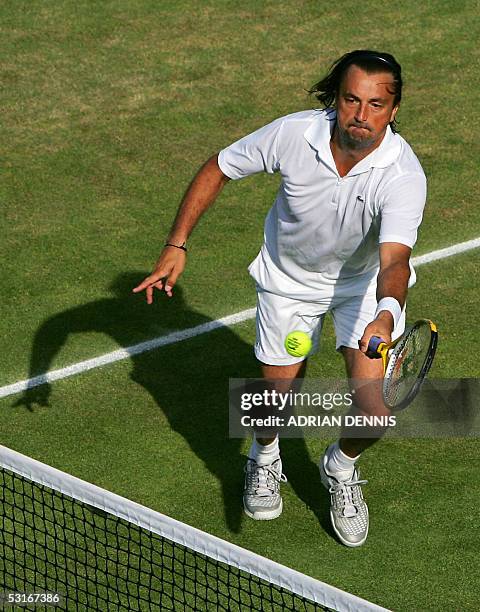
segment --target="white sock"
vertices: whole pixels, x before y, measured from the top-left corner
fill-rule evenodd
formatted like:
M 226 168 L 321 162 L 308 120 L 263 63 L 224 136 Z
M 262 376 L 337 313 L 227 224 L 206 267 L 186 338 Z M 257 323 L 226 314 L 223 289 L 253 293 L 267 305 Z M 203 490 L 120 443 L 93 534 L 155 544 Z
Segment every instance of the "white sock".
M 252 459 L 259 465 L 268 465 L 280 458 L 279 441 L 278 434 L 274 441 L 267 445 L 260 444 L 254 436 L 254 438 L 248 455 L 250 459 Z
M 355 464 L 360 455 L 354 458 L 348 457 L 340 448 L 338 441 L 331 445 L 330 445 L 326 452 L 327 460 L 325 467 L 327 472 L 338 480 L 341 481 L 349 480 L 353 475 Z

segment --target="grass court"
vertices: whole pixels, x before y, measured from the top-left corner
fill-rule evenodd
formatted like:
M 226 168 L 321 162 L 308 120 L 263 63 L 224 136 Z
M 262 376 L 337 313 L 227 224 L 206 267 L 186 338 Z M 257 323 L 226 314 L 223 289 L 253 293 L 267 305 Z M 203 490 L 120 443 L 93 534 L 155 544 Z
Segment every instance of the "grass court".
M 256 294 L 246 268 L 261 246 L 263 221 L 278 186 L 278 177 L 260 175 L 229 184 L 195 231 L 189 244 L 188 266 L 172 300 L 158 298 L 151 307 L 130 291 L 150 270 L 161 249 L 181 197 L 195 171 L 211 154 L 274 118 L 316 105 L 306 91 L 339 55 L 359 47 L 392 52 L 404 68 L 404 97 L 398 117 L 400 132 L 416 151 L 428 177 L 428 203 L 414 256 L 480 236 L 477 123 L 479 78 L 477 10 L 474 1 L 395 2 L 292 2 L 172 1 L 5 0 L 0 6 L 2 181 L 1 254 L 0 386 L 254 307 Z M 478 439 L 472 438 L 385 440 L 366 452 L 361 464 L 372 529 L 365 547 L 351 550 L 335 542 L 328 526 L 328 499 L 320 484 L 316 463 L 325 446 L 325 440 L 289 440 L 282 445 L 283 464 L 290 483 L 283 486 L 284 512 L 276 522 L 253 522 L 243 515 L 241 498 L 246 441 L 228 439 L 228 378 L 258 376 L 253 350 L 254 320 L 250 320 L 0 400 L 1 444 L 395 611 L 475 610 L 478 605 Z M 440 343 L 431 377 L 479 377 L 476 355 L 479 249 L 419 267 L 417 284 L 409 293 L 408 320 L 428 316 L 439 324 Z M 308 377 L 343 377 L 343 362 L 335 352 L 331 321 L 325 327 L 320 354 L 310 362 Z

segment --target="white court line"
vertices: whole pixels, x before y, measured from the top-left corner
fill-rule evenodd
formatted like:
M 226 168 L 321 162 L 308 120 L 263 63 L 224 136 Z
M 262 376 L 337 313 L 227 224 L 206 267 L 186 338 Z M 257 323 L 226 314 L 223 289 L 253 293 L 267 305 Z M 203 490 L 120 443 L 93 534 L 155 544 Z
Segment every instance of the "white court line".
M 453 245 L 449 247 L 431 252 L 424 255 L 412 258 L 412 262 L 414 266 L 418 266 L 455 255 L 480 247 L 480 237 L 471 240 Z
M 72 376 L 101 366 L 119 361 L 164 346 L 182 341 L 224 327 L 232 326 L 255 317 L 256 308 L 251 308 L 232 315 L 187 329 L 179 331 L 128 347 L 121 349 L 59 369 L 55 370 L 12 384 L 0 387 L 0 398 L 6 397 L 37 386 Z M 420 256 L 412 258 L 413 265 L 417 266 L 439 260 L 480 247 L 480 237 Z

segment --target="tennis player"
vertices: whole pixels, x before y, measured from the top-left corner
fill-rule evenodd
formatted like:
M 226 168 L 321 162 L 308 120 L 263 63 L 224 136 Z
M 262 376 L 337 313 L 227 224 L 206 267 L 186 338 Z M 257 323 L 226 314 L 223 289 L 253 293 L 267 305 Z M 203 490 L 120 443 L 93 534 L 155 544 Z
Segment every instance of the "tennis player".
M 146 291 L 147 301 L 151 304 L 155 287 L 171 296 L 173 288 L 186 263 L 186 242 L 196 223 L 227 182 L 261 172 L 281 174 L 282 182 L 266 219 L 263 247 L 248 269 L 257 286 L 257 306 L 255 355 L 262 364 L 263 376 L 269 380 L 292 381 L 305 375 L 306 359 L 293 357 L 285 352 L 284 341 L 289 332 L 300 329 L 311 335 L 315 352 L 325 313 L 332 312 L 336 335 L 336 347 L 343 355 L 349 380 L 382 379 L 382 362 L 365 356 L 369 340 L 374 334 L 387 342 L 404 332 L 407 288 L 416 281 L 409 259 L 421 221 L 426 197 L 426 179 L 420 163 L 407 142 L 397 133 L 395 120 L 402 94 L 401 67 L 391 54 L 359 49 L 341 57 L 332 66 L 328 74 L 311 89 L 324 109 L 298 112 L 278 119 L 225 148 L 206 162 L 190 185 L 154 271 L 134 291 Z M 341 543 L 353 547 L 362 545 L 367 538 L 369 523 L 368 509 L 362 493 L 357 462 L 362 452 L 378 439 L 378 430 L 375 437 L 349 437 L 344 431 L 340 440 L 328 447 L 319 464 L 321 481 L 331 494 L 331 517 L 333 527 Z M 281 483 L 283 477 L 278 436 L 253 440 L 246 468 L 244 508 L 248 516 L 258 520 L 274 519 L 282 513 Z M 379 385 L 355 388 L 355 414 L 388 416 Z

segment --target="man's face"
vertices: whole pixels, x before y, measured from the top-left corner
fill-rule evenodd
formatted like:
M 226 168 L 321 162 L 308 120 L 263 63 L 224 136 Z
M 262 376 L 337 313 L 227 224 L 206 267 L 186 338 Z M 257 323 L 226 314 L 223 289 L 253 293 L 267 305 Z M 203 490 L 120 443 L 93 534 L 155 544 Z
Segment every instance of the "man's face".
M 393 120 L 398 109 L 398 105 L 394 107 L 394 94 L 393 77 L 389 72 L 368 73 L 353 64 L 348 69 L 340 85 L 336 103 L 338 136 L 343 147 L 359 150 L 365 149 L 380 144 L 389 123 Z

